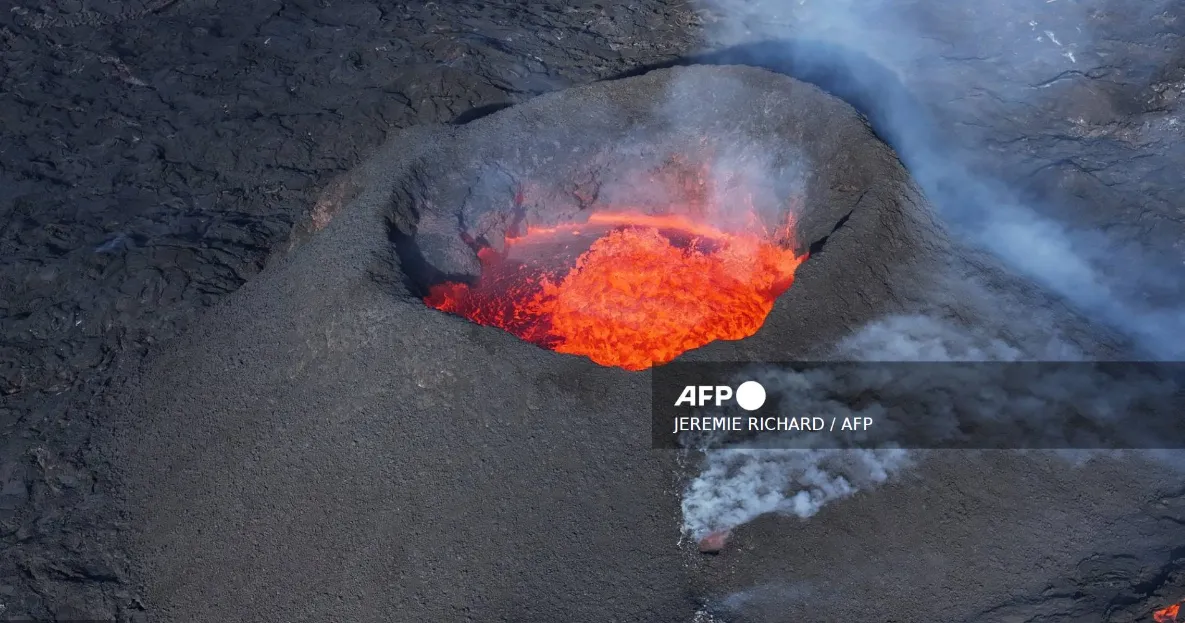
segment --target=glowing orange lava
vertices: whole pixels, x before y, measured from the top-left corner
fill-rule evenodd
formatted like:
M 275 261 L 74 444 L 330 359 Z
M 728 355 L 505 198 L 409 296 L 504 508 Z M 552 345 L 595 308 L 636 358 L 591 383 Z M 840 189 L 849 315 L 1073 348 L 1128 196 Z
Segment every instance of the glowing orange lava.
M 1156 623 L 1177 623 L 1181 605 L 1178 603 L 1156 611 L 1153 614 L 1153 618 Z
M 656 216 L 625 212 L 599 212 L 581 225 L 529 229 L 525 235 L 508 240 L 503 254 L 487 247 L 478 251 L 483 268 L 478 284 L 446 283 L 432 287 L 425 301 L 429 306 L 467 318 L 479 324 L 501 328 L 523 339 L 561 353 L 587 356 L 598 364 L 639 371 L 671 360 L 682 353 L 717 340 L 737 340 L 753 335 L 764 322 L 778 296 L 791 286 L 797 267 L 807 258 L 777 244 L 764 234 L 727 232 L 684 216 Z M 566 253 L 576 258 L 557 270 L 556 257 Z M 530 259 L 540 257 L 540 249 L 547 258 L 542 265 Z

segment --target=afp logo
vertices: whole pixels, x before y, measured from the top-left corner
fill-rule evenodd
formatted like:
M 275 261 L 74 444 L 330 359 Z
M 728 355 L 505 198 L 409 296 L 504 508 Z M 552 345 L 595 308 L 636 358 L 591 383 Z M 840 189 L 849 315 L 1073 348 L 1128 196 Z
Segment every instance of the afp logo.
M 766 392 L 763 386 L 755 381 L 746 381 L 735 388 L 735 392 L 731 386 L 690 385 L 684 387 L 674 406 L 679 407 L 688 407 L 723 406 L 727 401 L 735 398 L 736 404 L 746 411 L 754 411 L 763 406 L 766 401 Z

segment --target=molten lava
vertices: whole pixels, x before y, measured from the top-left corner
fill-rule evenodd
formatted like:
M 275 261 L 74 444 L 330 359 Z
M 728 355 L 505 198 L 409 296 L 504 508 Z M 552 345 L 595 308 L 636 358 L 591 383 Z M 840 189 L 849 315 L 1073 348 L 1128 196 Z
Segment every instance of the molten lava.
M 487 246 L 478 251 L 483 270 L 477 284 L 449 283 L 433 286 L 425 300 L 429 306 L 467 318 L 479 324 L 501 328 L 525 340 L 562 353 L 586 356 L 598 364 L 639 371 L 669 361 L 684 352 L 718 340 L 737 340 L 753 335 L 763 323 L 778 296 L 791 287 L 796 269 L 805 259 L 762 234 L 727 232 L 682 216 L 653 216 L 626 212 L 594 213 L 587 223 L 562 227 L 529 229 L 525 235 L 508 239 L 502 254 Z
M 1162 609 L 1158 610 L 1153 613 L 1153 618 L 1156 623 L 1177 623 L 1181 605 L 1179 603 L 1168 606 Z

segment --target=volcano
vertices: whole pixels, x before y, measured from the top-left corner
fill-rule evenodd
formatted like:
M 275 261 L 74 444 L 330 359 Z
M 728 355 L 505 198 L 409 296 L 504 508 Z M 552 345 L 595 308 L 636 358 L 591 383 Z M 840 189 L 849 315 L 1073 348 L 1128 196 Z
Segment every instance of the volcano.
M 699 545 L 684 536 L 682 498 L 689 457 L 651 448 L 651 376 L 667 360 L 750 362 L 835 359 L 836 344 L 885 317 L 924 313 L 1029 347 L 1043 343 L 1053 327 L 1083 353 L 1101 357 L 1123 352 L 1120 344 L 1034 286 L 950 239 L 899 159 L 851 106 L 806 83 L 755 68 L 694 66 L 550 93 L 466 124 L 407 129 L 351 174 L 359 190 L 321 230 L 245 285 L 119 387 L 109 402 L 110 434 L 92 442 L 113 470 L 127 550 L 139 569 L 137 594 L 162 622 L 340 620 L 602 621 L 688 623 L 708 604 L 734 621 L 864 621 L 875 603 L 877 619 L 907 622 L 1038 619 L 1049 595 L 1086 604 L 1080 585 L 1148 592 L 1179 540 L 1185 496 L 1162 495 L 1179 487 L 1179 476 L 1151 462 L 1104 457 L 1075 472 L 1061 458 L 1031 453 L 934 453 L 907 478 L 828 506 L 809 521 L 770 513 Z

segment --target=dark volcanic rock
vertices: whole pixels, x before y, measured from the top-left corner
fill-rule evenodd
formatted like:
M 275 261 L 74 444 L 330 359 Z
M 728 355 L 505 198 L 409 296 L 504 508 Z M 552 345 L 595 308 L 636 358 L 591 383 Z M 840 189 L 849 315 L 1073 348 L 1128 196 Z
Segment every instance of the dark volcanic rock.
M 66 565 L 112 553 L 88 551 L 108 524 L 104 461 L 86 463 L 80 453 L 103 409 L 113 366 L 181 333 L 195 315 L 254 276 L 271 254 L 308 239 L 354 192 L 335 181 L 398 127 L 476 117 L 529 96 L 687 54 L 702 22 L 685 2 L 566 3 L 214 2 L 207 0 L 16 0 L 0 10 L 0 450 L 0 600 L 4 616 L 76 617 L 79 594 L 99 612 L 134 614 L 136 598 L 114 582 L 77 581 L 33 571 L 43 559 Z M 899 46 L 855 32 L 826 30 L 827 2 L 779 3 L 793 12 L 747 20 L 748 37 L 813 38 L 886 53 L 874 54 L 983 170 L 992 171 L 1069 221 L 1166 254 L 1178 271 L 1185 239 L 1178 195 L 1185 154 L 1181 136 L 1185 4 L 1174 0 L 956 3 L 921 0 L 880 4 L 893 10 L 860 13 Z M 887 91 L 875 89 L 868 113 L 875 123 Z M 465 271 L 476 269 L 460 249 Z M 709 13 L 709 30 L 721 23 Z
M 101 466 L 82 463 L 81 457 L 115 362 L 133 359 L 184 331 L 193 317 L 257 273 L 271 256 L 320 226 L 349 193 L 334 182 L 395 130 L 420 123 L 439 123 L 681 54 L 690 46 L 690 9 L 658 2 L 627 9 L 589 2 L 541 3 L 244 2 L 218 3 L 202 0 L 16 0 L 0 7 L 0 352 L 0 460 L 28 466 L 17 489 L 32 490 L 41 474 L 34 453 L 46 453 L 95 484 L 105 482 Z M 49 488 L 0 513 L 0 583 L 15 589 L 1 598 L 4 617 L 50 618 L 88 583 L 22 571 L 26 557 L 71 561 L 80 554 L 63 546 L 68 531 L 103 530 L 101 487 Z M 97 584 L 109 616 L 136 608 L 132 598 Z
M 756 337 L 691 354 L 726 359 L 808 356 L 870 320 L 897 311 L 948 311 L 967 324 L 1020 331 L 1002 310 L 1013 304 L 1047 315 L 1057 328 L 1077 321 L 1038 298 L 1031 288 L 964 253 L 947 240 L 896 158 L 848 106 L 811 86 L 756 69 L 699 67 L 658 72 L 544 96 L 456 130 L 427 127 L 403 132 L 354 175 L 362 190 L 318 235 L 227 299 L 187 336 L 123 386 L 98 453 L 112 461 L 129 527 L 125 535 L 148 606 L 161 621 L 288 620 L 302 616 L 369 621 L 404 619 L 689 621 L 702 600 L 758 582 L 828 581 L 828 601 L 811 604 L 814 620 L 841 620 L 876 600 L 888 620 L 929 621 L 940 615 L 962 617 L 996 604 L 1005 587 L 1034 587 L 1084 547 L 1091 531 L 1116 520 L 1165 482 L 1154 469 L 1119 461 L 1072 474 L 1047 457 L 1007 456 L 935 461 L 911 481 L 837 506 L 828 519 L 797 528 L 776 517 L 741 530 L 728 550 L 710 561 L 681 546 L 674 454 L 649 450 L 649 377 L 546 351 L 503 333 L 428 309 L 404 288 L 389 228 L 405 228 L 395 247 L 417 241 L 419 223 L 460 238 L 457 221 L 440 217 L 464 209 L 463 180 L 476 188 L 489 163 L 506 168 L 532 189 L 545 181 L 563 190 L 564 171 L 583 171 L 601 155 L 650 144 L 646 159 L 690 146 L 689 136 L 722 137 L 739 152 L 780 144 L 769 157 L 810 155 L 801 210 L 805 238 L 829 237 Z M 928 598 L 942 589 L 942 575 L 977 574 L 985 558 L 993 567 L 953 605 Z M 661 102 L 690 84 L 699 95 L 697 115 L 671 120 Z M 990 298 L 960 296 L 946 281 L 982 279 Z M 1083 348 L 1108 348 L 1082 322 Z M 1005 534 L 992 532 L 1003 516 L 1018 522 Z M 776 114 L 743 114 L 773 101 Z M 407 190 L 433 188 L 431 201 Z M 774 175 L 771 188 L 796 189 Z M 951 508 L 951 521 L 929 521 Z M 773 167 L 796 180 L 794 167 Z

